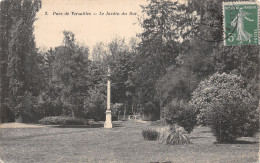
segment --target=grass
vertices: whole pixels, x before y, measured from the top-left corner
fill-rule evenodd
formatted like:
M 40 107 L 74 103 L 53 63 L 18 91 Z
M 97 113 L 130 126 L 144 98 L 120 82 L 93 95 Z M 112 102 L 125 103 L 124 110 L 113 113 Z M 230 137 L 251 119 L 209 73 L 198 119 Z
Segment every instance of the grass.
M 102 124 L 97 124 L 92 128 L 62 128 L 54 126 L 39 128 L 2 128 L 0 131 L 0 158 L 5 162 L 41 162 L 45 163 L 60 162 L 114 162 L 118 163 L 123 162 L 131 163 L 138 162 L 164 162 L 168 161 L 177 162 L 196 162 L 200 163 L 207 162 L 218 162 L 229 163 L 227 162 L 250 163 L 257 162 L 259 149 L 258 138 L 241 138 L 237 144 L 215 144 L 215 139 L 208 128 L 202 127 L 197 127 L 191 135 L 191 144 L 170 146 L 164 145 L 157 141 L 148 141 L 143 139 L 141 132 L 149 124 L 138 123 L 131 121 L 120 122 L 115 122 L 115 127 L 111 129 L 106 129 L 102 128 Z

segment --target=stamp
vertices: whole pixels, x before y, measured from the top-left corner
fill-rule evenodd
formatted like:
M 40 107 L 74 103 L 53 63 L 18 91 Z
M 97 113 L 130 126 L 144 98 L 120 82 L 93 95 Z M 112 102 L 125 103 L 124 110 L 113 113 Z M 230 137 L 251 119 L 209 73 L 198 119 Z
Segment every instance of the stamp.
M 223 21 L 224 45 L 230 46 L 241 45 L 258 45 L 259 43 L 259 24 L 258 5 L 254 2 L 247 2 L 243 1 L 245 2 L 223 2 Z

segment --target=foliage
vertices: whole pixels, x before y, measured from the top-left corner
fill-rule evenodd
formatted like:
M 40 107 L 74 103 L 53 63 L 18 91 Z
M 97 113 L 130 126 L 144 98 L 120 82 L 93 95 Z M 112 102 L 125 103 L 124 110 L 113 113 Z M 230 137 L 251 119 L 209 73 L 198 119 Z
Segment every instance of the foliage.
M 177 124 L 181 126 L 189 133 L 193 130 L 197 123 L 196 118 L 197 113 L 196 112 L 194 109 L 188 106 L 188 103 L 182 100 L 179 101 L 179 100 L 174 99 L 165 107 L 163 111 L 164 117 L 167 123 L 170 124 Z
M 0 104 L 1 110 L 10 110 L 15 111 L 16 118 L 21 117 L 20 113 L 22 112 L 18 108 L 22 109 L 21 105 L 23 105 L 21 100 L 17 100 L 19 99 L 26 98 L 26 92 L 30 92 L 32 96 L 36 97 L 39 92 L 42 83 L 40 79 L 39 70 L 38 63 L 36 62 L 38 58 L 35 45 L 33 31 L 34 30 L 33 25 L 37 11 L 41 8 L 41 1 L 37 0 L 33 1 L 31 0 L 19 1 L 9 0 L 5 0 L 0 2 L 1 9 L 0 12 L 0 18 L 1 22 L 0 31 L 0 38 L 1 42 L 0 47 L 1 51 L 0 66 L 1 75 L 0 80 L 1 84 L 0 93 Z M 1 117 L 6 119 L 9 117 Z
M 40 124 L 47 125 L 82 125 L 87 124 L 87 121 L 83 119 L 75 118 L 67 116 L 49 116 L 51 117 L 46 117 L 40 120 L 39 121 Z
M 116 104 L 111 104 L 111 112 L 112 110 L 111 114 L 114 116 L 118 115 L 119 113 L 123 112 L 123 108 L 124 110 L 123 105 L 122 103 L 114 103 Z
M 146 103 L 142 111 L 144 113 L 150 113 L 154 111 L 155 110 L 155 106 L 153 102 L 149 102 L 147 103 Z
M 54 79 L 58 77 L 55 74 L 54 68 L 56 60 L 55 55 L 56 51 L 54 49 L 50 48 L 48 51 L 41 54 L 43 57 L 43 67 L 42 65 L 43 76 L 42 80 L 44 81 L 44 87 L 39 95 L 39 104 L 43 112 L 44 117 L 61 115 L 62 113 L 67 114 L 65 113 L 68 109 L 63 105 L 61 96 L 62 90 L 62 88 L 57 84 L 57 80 Z
M 222 26 L 223 18 L 221 13 L 222 7 L 222 1 L 208 0 L 210 1 L 191 0 L 186 7 L 186 14 L 193 15 L 190 19 L 193 19 L 191 26 L 191 30 L 192 35 L 190 35 L 189 39 L 185 40 L 179 45 L 176 58 L 175 59 L 175 64 L 167 68 L 166 74 L 157 79 L 155 88 L 156 92 L 156 98 L 160 104 L 161 114 L 165 111 L 166 106 L 174 99 L 187 101 L 191 98 L 191 94 L 195 89 L 201 80 L 203 80 L 209 76 L 216 72 L 222 72 L 231 73 L 243 76 L 248 84 L 246 89 L 254 96 L 259 96 L 259 78 L 258 74 L 259 66 L 259 60 L 258 56 L 259 52 L 259 47 L 224 47 L 222 37 L 221 39 L 222 31 Z M 163 113 L 161 117 L 163 119 Z
M 134 81 L 135 69 L 135 64 L 134 59 L 136 54 L 135 47 L 136 41 L 132 38 L 128 44 L 125 39 L 120 37 L 116 37 L 106 45 L 102 43 L 95 45 L 95 51 L 93 51 L 94 55 L 96 61 L 99 62 L 101 67 L 103 67 L 106 76 L 107 69 L 109 65 L 111 72 L 111 103 L 120 103 L 124 104 L 124 114 L 128 113 L 133 108 L 134 102 L 134 95 L 136 86 Z M 103 79 L 107 79 L 105 76 Z M 106 81 L 102 82 L 106 84 Z
M 142 135 L 145 140 L 157 140 L 159 138 L 159 134 L 155 129 L 147 128 L 148 129 L 144 129 L 142 132 Z
M 237 46 L 235 47 L 231 47 L 222 48 L 218 47 L 213 53 L 214 53 L 216 65 L 215 67 L 218 72 L 223 73 L 221 72 L 231 73 L 244 76 L 244 81 L 248 83 L 246 88 L 252 95 L 260 97 L 259 96 L 259 53 L 260 48 L 259 46 L 255 46 L 251 47 L 245 46 L 239 47 L 241 46 Z M 223 47 L 223 45 L 219 45 L 221 46 Z
M 82 47 L 78 46 L 75 42 L 75 36 L 72 32 L 64 31 L 64 46 L 56 47 L 54 51 L 55 61 L 53 67 L 53 76 L 52 81 L 56 87 L 57 87 L 61 90 L 60 97 L 62 102 L 64 106 L 70 110 L 73 117 L 80 116 L 83 111 L 83 102 L 86 96 L 87 96 L 87 92 L 90 88 L 91 81 L 89 68 L 90 66 L 90 62 L 88 59 L 88 47 Z
M 256 130 L 259 122 L 259 112 L 257 108 L 258 103 L 255 97 L 254 97 L 245 89 L 246 85 L 242 77 L 237 75 L 222 73 L 224 74 L 215 73 L 208 79 L 201 82 L 198 87 L 193 93 L 193 96 L 189 106 L 200 112 L 198 116 L 198 120 L 203 123 L 211 127 L 212 130 L 217 139 L 217 141 L 221 143 L 226 142 L 230 142 L 235 141 L 237 137 L 250 134 L 252 135 Z
M 175 60 L 178 55 L 180 51 L 180 40 L 186 39 L 184 38 L 189 35 L 190 30 L 186 30 L 189 28 L 190 16 L 186 15 L 185 9 L 185 5 L 181 4 L 177 2 L 173 2 L 169 0 L 162 0 L 160 1 L 152 0 L 146 5 L 141 7 L 144 15 L 142 20 L 141 18 L 141 24 L 143 28 L 143 31 L 140 35 L 141 41 L 137 49 L 139 53 L 135 59 L 137 70 L 135 74 L 135 82 L 138 83 L 136 87 L 138 88 L 135 97 L 139 103 L 141 109 L 148 102 L 156 102 L 155 96 L 156 98 L 155 83 L 160 77 L 166 73 L 166 68 L 170 66 L 175 64 Z
M 159 140 L 164 144 L 168 144 L 172 145 L 179 144 L 188 144 L 190 143 L 190 139 L 187 133 L 184 129 L 183 127 L 176 125 L 178 124 L 168 125 L 164 122 L 166 121 L 160 121 L 160 123 L 151 123 L 151 127 L 147 128 L 142 131 L 142 136 L 143 136 L 145 140 Z
M 111 104 L 111 109 L 112 121 L 117 121 L 120 115 L 122 115 L 123 111 L 124 111 L 124 107 L 122 103 L 114 103 L 116 104 Z
M 63 105 L 60 97 L 61 95 L 61 90 L 59 87 L 55 87 L 52 83 L 48 84 L 46 89 L 42 90 L 41 94 L 38 97 L 39 101 L 39 107 L 40 107 L 42 111 L 43 117 L 54 116 L 61 115 L 63 112 L 65 115 L 64 110 L 68 110 L 63 108 L 66 107 Z
M 189 0 L 188 7 L 187 11 L 191 14 L 196 15 L 192 22 L 192 30 L 194 35 L 202 40 L 213 43 L 218 43 L 222 42 L 222 18 L 223 20 L 222 11 L 222 2 L 225 0 L 206 0 L 208 1 L 200 0 Z
M 103 120 L 104 122 L 105 118 L 106 104 L 106 100 L 105 95 L 99 90 L 101 89 L 93 89 L 89 91 L 89 95 L 84 101 L 84 111 L 85 113 L 87 118 L 90 118 L 96 120 L 94 121 L 99 121 Z
M 173 67 L 168 68 L 166 74 L 157 80 L 156 87 L 155 86 L 156 92 L 156 97 L 160 103 L 160 107 L 162 108 L 164 107 L 174 99 L 184 100 L 188 100 L 191 98 L 191 94 L 196 87 L 198 83 L 198 79 L 195 73 L 190 70 L 189 69 L 184 67 L 176 68 L 172 66 Z
M 159 129 L 160 134 L 160 138 L 159 139 L 162 143 L 171 145 L 175 145 L 190 144 L 190 139 L 187 133 L 184 129 L 184 128 L 179 126 L 176 124 L 175 124 L 171 126 L 166 126 Z
M 105 60 L 108 56 L 108 52 L 107 51 L 104 43 L 103 42 L 99 42 L 94 45 L 92 55 L 93 61 L 97 62 L 101 62 Z
M 39 106 L 38 98 L 34 96 L 29 92 L 25 92 L 24 96 L 23 96 L 16 100 L 20 100 L 19 105 L 15 107 L 15 108 L 14 112 L 19 115 L 16 115 L 17 119 L 21 118 L 20 119 L 21 122 L 37 122 L 41 117 L 42 119 L 42 111 Z
M 134 71 L 133 63 L 132 58 L 133 58 L 135 54 L 134 53 L 130 51 L 130 47 L 126 44 L 125 40 L 120 38 L 115 38 L 108 44 L 109 52 L 111 55 L 106 59 L 108 59 L 108 63 L 112 71 L 111 77 L 112 85 L 111 84 L 112 92 L 111 90 L 112 95 L 112 99 L 111 99 L 113 103 L 123 103 L 127 100 L 131 101 L 132 95 L 135 87 L 131 79 L 132 71 Z
M 145 117 L 143 117 L 144 119 L 142 120 L 158 120 L 160 115 L 160 111 L 158 106 L 156 102 L 147 102 L 144 106 L 143 108 L 139 108 L 139 110 L 142 114 Z

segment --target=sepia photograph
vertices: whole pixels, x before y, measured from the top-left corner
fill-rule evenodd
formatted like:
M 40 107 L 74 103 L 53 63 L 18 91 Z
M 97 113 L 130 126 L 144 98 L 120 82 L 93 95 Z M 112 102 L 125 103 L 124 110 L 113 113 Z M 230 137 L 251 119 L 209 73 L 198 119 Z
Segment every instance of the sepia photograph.
M 260 59 L 260 0 L 243 0 L 239 1 L 227 0 L 0 0 L 0 163 L 210 163 L 259 163 L 260 115 L 259 63 Z

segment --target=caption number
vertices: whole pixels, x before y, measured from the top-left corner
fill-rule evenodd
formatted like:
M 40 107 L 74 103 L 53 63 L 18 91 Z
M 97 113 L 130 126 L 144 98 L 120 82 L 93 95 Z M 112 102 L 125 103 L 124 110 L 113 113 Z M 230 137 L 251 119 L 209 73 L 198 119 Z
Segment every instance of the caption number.
M 234 37 L 230 32 L 228 35 L 228 40 L 229 42 L 233 42 L 234 41 Z

